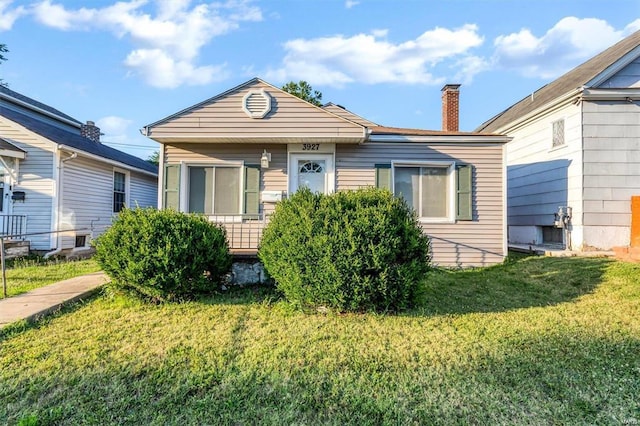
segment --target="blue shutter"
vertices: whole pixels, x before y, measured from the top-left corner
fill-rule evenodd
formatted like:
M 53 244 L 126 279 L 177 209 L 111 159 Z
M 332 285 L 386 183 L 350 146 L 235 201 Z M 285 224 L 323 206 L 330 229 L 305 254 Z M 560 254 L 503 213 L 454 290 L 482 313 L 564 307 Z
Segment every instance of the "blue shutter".
M 460 165 L 456 167 L 457 194 L 456 205 L 456 220 L 473 220 L 473 201 L 472 192 L 473 184 L 472 180 L 473 174 L 473 167 L 470 165 Z
M 391 164 L 375 164 L 376 176 L 375 175 L 376 183 L 376 188 L 385 189 L 389 190 L 389 191 L 393 192 L 391 180 Z

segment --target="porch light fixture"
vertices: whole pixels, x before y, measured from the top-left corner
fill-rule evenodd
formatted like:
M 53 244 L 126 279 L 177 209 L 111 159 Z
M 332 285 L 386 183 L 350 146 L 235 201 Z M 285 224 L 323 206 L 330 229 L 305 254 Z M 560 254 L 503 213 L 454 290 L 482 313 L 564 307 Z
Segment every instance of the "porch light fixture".
M 260 164 L 262 169 L 268 169 L 269 167 L 269 163 L 271 160 L 271 153 L 267 153 L 266 148 L 262 154 Z

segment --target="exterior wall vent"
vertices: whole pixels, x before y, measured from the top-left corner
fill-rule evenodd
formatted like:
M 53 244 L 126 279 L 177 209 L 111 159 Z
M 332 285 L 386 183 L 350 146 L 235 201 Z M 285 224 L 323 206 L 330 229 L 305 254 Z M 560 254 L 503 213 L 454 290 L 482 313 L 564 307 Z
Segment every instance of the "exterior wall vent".
M 258 119 L 263 118 L 271 111 L 271 98 L 262 88 L 261 90 L 248 92 L 243 98 L 242 104 L 243 110 L 249 117 Z

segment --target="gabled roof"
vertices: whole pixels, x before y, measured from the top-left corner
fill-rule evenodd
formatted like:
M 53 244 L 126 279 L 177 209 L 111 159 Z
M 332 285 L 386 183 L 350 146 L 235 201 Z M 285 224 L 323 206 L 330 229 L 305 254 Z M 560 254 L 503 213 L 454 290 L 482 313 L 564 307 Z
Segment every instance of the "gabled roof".
M 258 78 L 253 79 L 155 122 L 144 127 L 143 134 L 160 143 L 177 143 L 181 142 L 202 143 L 263 143 L 267 141 L 274 143 L 301 143 L 315 140 L 324 143 L 362 143 L 366 137 L 366 127 L 344 116 L 310 103 Z M 254 112 L 261 112 L 261 116 L 254 116 L 250 108 L 264 107 Z
M 0 97 L 6 99 L 10 101 L 15 100 L 22 103 L 27 104 L 32 107 L 42 110 L 54 116 L 57 116 L 66 120 L 76 123 L 79 127 L 82 123 L 69 115 L 65 114 L 58 110 L 21 94 L 1 85 L 0 86 Z
M 475 131 L 485 133 L 491 133 L 496 131 L 556 99 L 582 88 L 604 72 L 622 58 L 640 46 L 640 31 L 637 31 L 609 48 L 536 91 L 479 126 Z
M 64 145 L 74 149 L 106 159 L 114 161 L 130 167 L 145 171 L 157 175 L 158 170 L 157 166 L 139 158 L 110 147 L 100 143 L 96 142 L 64 129 L 7 108 L 2 108 L 1 115 L 21 125 L 31 131 L 55 143 Z

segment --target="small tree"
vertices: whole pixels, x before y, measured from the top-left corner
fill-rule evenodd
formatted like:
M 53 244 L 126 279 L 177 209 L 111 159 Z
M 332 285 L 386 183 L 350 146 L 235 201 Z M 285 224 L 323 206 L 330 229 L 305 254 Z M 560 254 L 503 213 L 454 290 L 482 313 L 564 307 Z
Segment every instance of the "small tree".
M 8 60 L 7 59 L 3 54 L 3 53 L 7 53 L 9 51 L 5 44 L 0 44 L 0 64 L 4 61 Z M 3 81 L 4 80 L 0 78 L 0 86 L 2 86 L 6 87 L 8 85 Z
M 157 166 L 159 166 L 159 152 L 160 151 L 156 150 L 147 158 L 147 162 L 151 163 Z
M 322 94 L 319 90 L 314 90 L 308 82 L 302 80 L 297 83 L 291 81 L 283 86 L 282 89 L 287 92 L 316 106 L 321 106 Z

